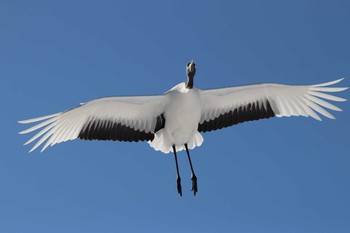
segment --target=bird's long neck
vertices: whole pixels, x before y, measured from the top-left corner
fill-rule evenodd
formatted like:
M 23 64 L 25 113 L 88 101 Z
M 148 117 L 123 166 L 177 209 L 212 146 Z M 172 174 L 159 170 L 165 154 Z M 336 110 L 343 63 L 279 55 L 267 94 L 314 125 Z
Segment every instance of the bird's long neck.
M 188 75 L 187 78 L 186 84 L 186 88 L 191 89 L 193 88 L 193 85 L 194 75 Z

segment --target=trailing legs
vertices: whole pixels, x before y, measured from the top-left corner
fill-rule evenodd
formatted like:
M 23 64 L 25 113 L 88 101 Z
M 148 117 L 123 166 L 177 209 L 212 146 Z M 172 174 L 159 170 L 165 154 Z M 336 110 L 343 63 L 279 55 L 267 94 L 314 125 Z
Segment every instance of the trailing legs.
M 176 149 L 175 145 L 173 145 L 173 149 L 176 166 L 177 178 L 177 190 L 180 196 L 182 196 L 181 178 L 179 173 L 178 162 L 177 158 Z
M 197 180 L 197 178 L 194 171 L 191 160 L 189 150 L 187 144 L 185 144 L 185 147 L 187 155 L 191 170 L 191 175 L 192 187 L 191 191 L 193 191 L 194 195 L 195 196 L 198 191 Z M 182 192 L 181 179 L 179 171 L 176 149 L 175 145 L 173 145 L 173 151 L 175 160 L 177 176 L 177 190 L 180 196 L 182 196 Z
M 197 180 L 197 178 L 194 171 L 191 160 L 187 144 L 185 144 L 186 151 L 190 166 L 191 170 L 191 174 L 192 186 L 192 190 L 190 191 L 193 191 L 194 195 L 195 196 L 198 191 Z

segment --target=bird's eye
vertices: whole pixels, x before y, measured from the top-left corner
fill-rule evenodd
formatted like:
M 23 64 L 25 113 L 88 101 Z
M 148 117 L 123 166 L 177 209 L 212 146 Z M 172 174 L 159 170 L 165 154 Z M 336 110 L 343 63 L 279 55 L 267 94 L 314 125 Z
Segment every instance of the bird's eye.
M 187 65 L 187 68 L 190 64 L 189 62 Z

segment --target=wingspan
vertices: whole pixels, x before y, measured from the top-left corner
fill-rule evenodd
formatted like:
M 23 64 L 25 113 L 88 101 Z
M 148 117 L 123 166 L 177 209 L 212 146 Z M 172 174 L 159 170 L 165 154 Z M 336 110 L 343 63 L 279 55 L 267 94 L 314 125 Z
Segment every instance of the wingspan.
M 86 103 L 81 106 L 59 113 L 37 118 L 20 121 L 18 122 L 23 124 L 32 123 L 38 123 L 30 128 L 19 133 L 26 134 L 41 129 L 38 133 L 33 136 L 25 145 L 30 143 L 37 139 L 39 139 L 30 151 L 30 153 L 46 141 L 41 151 L 45 150 L 49 146 L 62 142 L 78 138 L 86 140 L 104 140 L 127 141 L 136 141 L 153 140 L 155 132 L 164 127 L 165 120 L 163 114 L 168 98 L 165 94 L 157 96 L 112 97 L 101 98 Z
M 202 114 L 200 122 L 198 126 L 198 131 L 205 132 L 219 129 L 244 122 L 273 117 L 305 116 L 306 117 L 310 116 L 317 120 L 321 120 L 317 112 L 329 118 L 334 119 L 336 118 L 325 109 L 326 108 L 336 111 L 341 111 L 341 109 L 328 102 L 329 100 L 339 102 L 346 101 L 345 99 L 328 94 L 326 92 L 339 92 L 348 89 L 347 87 L 328 87 L 344 80 L 342 79 L 316 85 L 306 86 L 298 86 L 275 84 L 262 84 L 252 85 L 206 90 L 201 91 L 202 105 Z

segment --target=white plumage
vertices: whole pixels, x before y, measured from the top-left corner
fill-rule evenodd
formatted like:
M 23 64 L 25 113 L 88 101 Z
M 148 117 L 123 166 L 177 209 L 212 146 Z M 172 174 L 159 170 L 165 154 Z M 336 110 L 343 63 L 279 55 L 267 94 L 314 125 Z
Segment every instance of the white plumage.
M 200 133 L 219 129 L 247 121 L 255 120 L 272 117 L 309 116 L 317 120 L 321 120 L 319 114 L 331 119 L 336 118 L 325 109 L 340 111 L 342 110 L 327 101 L 341 102 L 346 100 L 329 93 L 345 91 L 348 87 L 330 87 L 344 80 L 340 79 L 321 84 L 299 86 L 275 84 L 261 84 L 205 90 L 196 89 L 193 85 L 195 70 L 195 65 L 193 61 L 187 65 L 187 82 L 181 83 L 162 95 L 152 96 L 108 97 L 90 101 L 80 106 L 63 112 L 18 122 L 23 124 L 37 123 L 32 127 L 19 133 L 24 134 L 39 130 L 25 145 L 37 140 L 30 152 L 43 145 L 41 151 L 58 143 L 79 138 L 89 140 L 148 141 L 151 147 L 165 153 L 174 152 L 176 161 L 176 152 L 185 149 L 192 149 L 202 144 L 203 139 Z M 178 190 L 181 195 L 181 188 L 178 180 Z M 191 163 L 192 174 L 194 174 Z
M 191 149 L 201 144 L 203 140 L 197 129 L 198 124 L 212 121 L 224 114 L 239 108 L 247 108 L 249 104 L 255 103 L 266 110 L 266 100 L 270 103 L 272 109 L 277 117 L 302 116 L 310 116 L 317 120 L 321 120 L 318 113 L 335 120 L 335 117 L 324 108 L 338 111 L 343 110 L 324 100 L 329 100 L 341 102 L 346 100 L 324 92 L 338 92 L 348 89 L 343 87 L 328 87 L 343 80 L 339 79 L 334 81 L 316 85 L 306 86 L 296 86 L 273 84 L 263 84 L 207 90 L 202 90 L 194 88 L 188 90 L 183 82 L 161 96 L 109 97 L 97 99 L 67 111 L 33 119 L 18 121 L 23 124 L 43 122 L 19 133 L 24 134 L 43 129 L 24 144 L 26 145 L 40 138 L 30 151 L 34 150 L 46 141 L 41 151 L 55 144 L 78 138 L 80 132 L 88 127 L 87 123 L 96 120 L 102 120 L 100 127 L 107 122 L 118 123 L 135 130 L 143 131 L 147 133 L 155 133 L 155 140 L 149 142 L 154 149 L 169 153 L 173 144 L 177 145 L 177 150 L 182 150 L 185 143 L 191 144 Z M 161 129 L 158 133 L 154 132 L 158 117 L 164 112 L 165 122 L 165 129 Z M 171 135 L 183 134 L 189 134 L 176 138 L 172 139 Z
M 49 146 L 54 145 L 58 143 L 76 139 L 81 131 L 92 126 L 87 123 L 92 122 L 97 120 L 101 120 L 96 127 L 103 127 L 107 128 L 113 125 L 108 125 L 109 122 L 118 123 L 136 130 L 143 131 L 146 133 L 153 133 L 157 121 L 157 117 L 161 114 L 165 107 L 167 102 L 164 96 L 139 96 L 135 97 L 109 97 L 97 99 L 86 103 L 80 106 L 64 112 L 58 113 L 43 117 L 20 121 L 18 123 L 32 123 L 42 121 L 43 122 L 19 133 L 24 134 L 43 128 L 43 129 L 28 141 L 24 144 L 26 145 L 38 138 L 41 137 L 29 152 L 31 152 L 46 141 L 44 146 L 41 151 L 45 150 Z
M 149 143 L 151 147 L 164 153 L 168 153 L 172 150 L 172 146 L 175 145 L 178 152 L 185 149 L 184 145 L 187 144 L 189 149 L 192 149 L 202 144 L 203 138 L 197 130 L 198 128 L 198 123 L 201 117 L 202 102 L 201 101 L 200 90 L 193 88 L 192 89 L 186 88 L 186 83 L 180 83 L 165 94 L 168 102 L 164 111 L 165 124 L 164 128 L 155 133 L 155 138 L 151 141 Z

